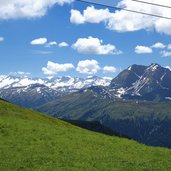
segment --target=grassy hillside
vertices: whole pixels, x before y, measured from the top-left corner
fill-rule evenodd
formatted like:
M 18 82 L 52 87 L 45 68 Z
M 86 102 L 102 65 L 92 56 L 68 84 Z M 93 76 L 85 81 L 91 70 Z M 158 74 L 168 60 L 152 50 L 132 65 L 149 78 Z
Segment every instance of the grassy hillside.
M 160 148 L 149 147 L 130 140 L 117 137 L 113 137 L 88 131 L 61 121 L 57 119 L 51 118 L 29 110 L 23 109 L 19 107 L 3 101 L 0 101 L 0 171 L 16 171 L 22 170 L 26 171 L 37 170 L 39 171 L 44 170 L 86 170 L 96 170 L 137 171 L 171 171 L 171 150 Z
M 109 127 L 112 129 L 138 141 L 150 145 L 159 146 L 163 146 L 171 148 L 171 102 L 161 102 L 125 101 L 118 101 L 110 99 L 105 99 L 90 91 L 76 93 L 53 102 L 47 104 L 39 108 L 38 110 L 45 113 L 58 118 L 73 120 L 94 121 L 98 121 L 105 126 Z

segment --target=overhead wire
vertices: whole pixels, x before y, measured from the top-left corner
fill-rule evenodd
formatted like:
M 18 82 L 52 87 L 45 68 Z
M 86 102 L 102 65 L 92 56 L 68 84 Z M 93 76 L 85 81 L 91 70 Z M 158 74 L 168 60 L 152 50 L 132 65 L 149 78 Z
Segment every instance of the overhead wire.
M 155 6 L 166 8 L 171 8 L 171 6 L 164 5 L 150 2 L 138 0 L 130 0 L 132 1 L 141 3 Z
M 171 17 L 168 17 L 155 14 L 148 13 L 140 11 L 138 11 L 126 8 L 119 7 L 105 4 L 94 2 L 83 0 L 76 0 L 74 1 L 81 2 L 86 4 L 90 4 L 104 7 L 113 9 L 118 10 L 119 10 L 135 13 L 145 15 L 155 17 L 164 19 L 171 20 Z M 140 0 L 137 0 L 138 2 Z M 134 0 L 131 1 L 136 1 Z M 157 5 L 159 5 L 158 3 Z

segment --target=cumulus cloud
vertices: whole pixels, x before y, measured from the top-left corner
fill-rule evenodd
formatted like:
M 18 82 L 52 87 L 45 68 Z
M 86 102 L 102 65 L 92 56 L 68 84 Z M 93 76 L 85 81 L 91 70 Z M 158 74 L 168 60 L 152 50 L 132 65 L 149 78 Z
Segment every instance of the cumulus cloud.
M 102 9 L 96 10 L 92 5 L 91 7 L 87 7 L 87 9 L 83 11 L 83 14 L 80 13 L 80 11 L 72 9 L 71 11 L 71 15 L 70 19 L 71 23 L 79 24 L 83 24 L 87 22 L 90 23 L 99 23 L 104 21 L 104 22 L 108 20 L 111 13 L 110 13 L 108 9 Z
M 48 43 L 47 42 L 46 47 L 48 47 L 57 46 L 57 42 L 53 41 L 52 41 Z
M 47 43 L 47 38 L 37 38 L 39 39 L 35 39 L 30 42 L 31 45 L 43 45 Z
M 164 51 L 166 50 L 160 52 L 160 53 L 162 57 L 170 57 L 171 55 L 171 51 Z
M 74 68 L 74 65 L 70 63 L 61 64 L 52 62 L 50 61 L 48 61 L 47 66 L 48 67 L 43 67 L 42 70 L 45 75 L 54 75 L 58 73 L 59 72 L 66 72 Z
M 171 50 L 171 44 L 164 44 L 160 42 L 158 42 L 149 47 L 147 46 L 136 46 L 135 51 L 135 53 L 140 54 L 146 54 L 153 53 L 153 49 L 161 50 L 162 48 L 162 51 L 160 51 L 160 55 L 163 57 L 167 57 L 171 56 L 171 52 L 168 50 Z
M 150 47 L 154 48 L 159 49 L 164 49 L 166 47 L 163 43 L 159 42 L 156 43 Z
M 79 53 L 84 54 L 94 54 L 101 55 L 116 54 L 114 55 L 122 53 L 119 49 L 118 51 L 115 46 L 110 44 L 103 45 L 103 40 L 98 39 L 98 38 L 89 37 L 87 38 L 80 38 L 72 45 L 73 49 L 77 50 Z
M 62 48 L 63 47 L 68 47 L 69 46 L 68 43 L 64 42 L 61 42 L 61 44 L 60 42 L 58 46 Z
M 79 61 L 78 65 L 77 66 L 76 71 L 77 71 L 82 74 L 87 74 L 91 75 L 95 74 L 101 69 L 98 62 L 95 60 L 82 60 L 84 61 Z
M 0 37 L 0 42 L 3 42 L 4 41 L 4 37 Z
M 81 11 L 75 10 L 72 9 L 71 12 L 70 22 L 76 24 L 84 24 L 85 22 L 84 16 L 81 16 L 83 15 L 79 12 Z
M 76 10 L 71 10 L 71 15 L 70 20 L 71 22 L 76 24 L 93 23 L 99 23 L 103 22 L 104 23 L 106 28 L 116 31 L 121 32 L 135 31 L 144 29 L 148 31 L 150 30 L 154 30 L 160 33 L 162 33 L 170 35 L 171 33 L 171 21 L 165 19 L 154 17 L 151 16 L 133 13 L 121 10 L 116 10 L 114 13 L 109 11 L 108 9 L 97 9 L 92 6 L 91 7 L 87 7 L 82 14 L 80 11 Z M 163 9 L 163 8 L 146 4 L 136 3 L 132 1 L 128 0 L 121 0 L 117 5 L 118 7 L 125 8 L 137 11 L 153 14 L 162 16 L 169 17 L 171 16 L 171 10 L 166 8 Z M 163 5 L 166 5 L 171 6 L 171 1 L 169 0 L 165 0 Z M 161 0 L 152 0 L 149 2 L 161 4 Z
M 62 5 L 65 3 L 70 3 L 74 0 L 0 0 L 0 20 L 8 19 L 25 18 L 30 18 L 41 17 L 45 15 L 48 9 L 56 4 L 61 5 Z
M 150 47 L 142 46 L 136 46 L 135 51 L 135 53 L 140 54 L 149 54 L 153 52 L 151 48 Z
M 45 47 L 49 47 L 49 48 L 53 46 L 57 46 L 57 44 L 60 48 L 63 47 L 68 47 L 69 46 L 68 43 L 64 42 L 59 43 L 59 44 L 55 41 L 50 41 L 49 43 L 47 38 L 37 38 L 39 39 L 35 39 L 30 42 L 31 45 L 45 45 Z
M 118 70 L 114 67 L 112 66 L 106 66 L 103 68 L 103 72 L 106 73 L 114 73 Z

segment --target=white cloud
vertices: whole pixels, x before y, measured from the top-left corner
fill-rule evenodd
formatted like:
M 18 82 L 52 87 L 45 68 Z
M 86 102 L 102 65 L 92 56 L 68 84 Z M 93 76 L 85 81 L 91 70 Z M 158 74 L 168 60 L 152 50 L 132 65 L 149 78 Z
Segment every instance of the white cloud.
M 160 53 L 162 57 L 170 57 L 171 55 L 171 51 L 161 51 Z
M 170 50 L 171 48 L 171 44 L 168 44 L 167 48 Z
M 115 46 L 110 44 L 103 45 L 103 40 L 99 40 L 98 38 L 89 37 L 87 38 L 80 38 L 72 45 L 73 49 L 77 50 L 79 53 L 86 54 L 94 54 L 101 55 L 114 54 L 118 54 L 123 53 L 119 50 L 117 50 Z
M 57 46 L 57 42 L 53 41 L 52 41 L 48 43 L 47 42 L 46 47 L 48 47 Z
M 73 10 L 72 8 L 71 12 L 71 16 L 70 19 L 71 23 L 78 24 L 83 24 L 87 22 L 90 23 L 99 23 L 105 21 L 109 19 L 110 13 L 108 9 L 102 9 L 96 10 L 92 5 L 91 7 L 87 7 L 87 9 L 83 11 L 83 15 L 77 10 Z
M 30 42 L 31 45 L 43 45 L 47 43 L 47 38 L 37 38 L 39 39 L 35 39 Z
M 23 75 L 24 76 L 32 74 L 30 72 L 18 71 L 16 72 L 10 72 L 9 75 Z
M 60 42 L 58 46 L 61 47 L 68 47 L 69 46 L 68 43 L 64 42 L 61 42 L 61 44 Z
M 56 41 L 52 41 L 48 42 L 47 38 L 37 38 L 39 39 L 35 39 L 30 42 L 31 45 L 45 45 L 45 47 L 50 47 L 59 45 L 57 46 L 62 47 L 68 47 L 69 46 L 68 43 L 64 42 L 62 42 L 58 44 L 57 43 Z
M 73 10 L 72 8 L 71 13 L 70 22 L 76 24 L 84 24 L 85 21 L 84 16 L 82 16 L 80 12 L 77 10 Z
M 77 71 L 82 74 L 87 74 L 91 75 L 95 74 L 101 69 L 98 62 L 95 60 L 82 60 L 84 61 L 79 61 L 78 65 L 77 66 L 76 71 Z
M 153 52 L 151 48 L 150 47 L 142 46 L 136 46 L 135 51 L 135 53 L 140 54 L 148 54 Z
M 32 73 L 28 72 L 19 71 L 15 73 L 18 73 L 16 74 L 23 75 L 30 75 Z
M 0 0 L 0 20 L 8 19 L 25 18 L 30 18 L 41 17 L 45 15 L 48 9 L 56 4 L 61 5 L 62 5 L 65 3 L 70 3 L 74 0 Z
M 33 51 L 33 53 L 41 55 L 45 55 L 52 54 L 54 52 L 52 51 L 48 51 L 40 50 L 37 50 Z
M 3 42 L 4 41 L 4 37 L 0 37 L 0 42 Z
M 114 67 L 112 66 L 106 66 L 103 68 L 103 72 L 106 73 L 114 73 L 118 70 Z
M 70 63 L 61 64 L 52 62 L 50 61 L 48 61 L 47 66 L 48 67 L 43 67 L 42 70 L 45 75 L 54 75 L 58 73 L 59 72 L 64 72 L 69 71 L 69 70 L 74 68 L 74 65 Z
M 102 22 L 104 23 L 106 28 L 116 31 L 121 32 L 135 31 L 144 29 L 148 31 L 153 30 L 157 31 L 157 32 L 166 34 L 171 35 L 171 21 L 165 19 L 139 14 L 133 13 L 121 10 L 117 10 L 113 13 L 111 12 L 107 9 L 96 9 L 92 6 L 87 8 L 83 11 L 82 15 L 80 11 L 76 10 L 71 10 L 71 14 L 70 21 L 73 23 L 77 24 L 92 23 L 97 23 L 95 24 Z M 171 16 L 171 10 L 168 8 L 163 8 L 165 9 L 156 6 L 152 6 L 147 4 L 136 3 L 132 1 L 128 0 L 123 0 L 119 2 L 117 6 L 123 8 L 130 9 L 136 11 L 153 14 L 162 16 L 169 17 Z M 171 1 L 169 0 L 165 0 L 163 5 L 166 5 L 171 6 Z M 161 0 L 152 0 L 149 2 L 161 4 Z
M 152 48 L 163 49 L 166 47 L 163 43 L 159 42 L 158 42 L 151 46 Z

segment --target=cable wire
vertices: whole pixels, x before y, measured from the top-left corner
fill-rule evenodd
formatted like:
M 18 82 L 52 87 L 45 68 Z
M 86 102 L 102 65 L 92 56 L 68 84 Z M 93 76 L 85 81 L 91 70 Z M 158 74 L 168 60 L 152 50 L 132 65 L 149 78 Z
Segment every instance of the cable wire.
M 125 11 L 139 14 L 150 16 L 164 19 L 171 20 L 171 17 L 167 17 L 155 14 L 152 14 L 144 12 L 133 10 L 125 8 L 118 7 L 105 4 L 93 2 L 88 1 L 84 0 L 75 0 L 75 1 L 84 3 L 89 4 L 96 5 L 108 8 L 111 8 L 112 9 Z
M 168 6 L 160 4 L 148 2 L 139 0 L 130 0 L 132 1 L 141 3 L 155 6 L 167 8 L 171 8 L 171 6 Z

